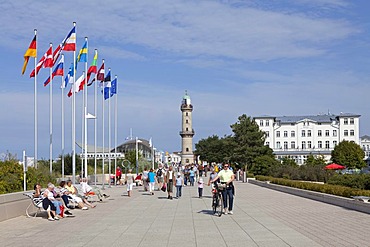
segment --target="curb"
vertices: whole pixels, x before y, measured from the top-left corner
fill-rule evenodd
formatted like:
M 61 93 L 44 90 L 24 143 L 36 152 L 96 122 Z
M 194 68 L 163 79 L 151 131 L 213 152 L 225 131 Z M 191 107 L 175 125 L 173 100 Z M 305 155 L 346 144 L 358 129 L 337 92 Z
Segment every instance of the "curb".
M 332 195 L 313 191 L 304 190 L 296 188 L 269 183 L 263 181 L 253 180 L 249 180 L 248 183 L 271 189 L 290 194 L 310 199 L 330 204 L 365 213 L 370 214 L 370 204 L 349 198 Z

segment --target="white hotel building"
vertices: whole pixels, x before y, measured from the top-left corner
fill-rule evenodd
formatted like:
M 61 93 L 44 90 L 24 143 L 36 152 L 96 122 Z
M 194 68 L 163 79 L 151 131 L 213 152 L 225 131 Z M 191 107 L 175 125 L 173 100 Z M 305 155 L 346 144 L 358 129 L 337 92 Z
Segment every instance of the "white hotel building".
M 328 161 L 331 156 L 331 152 L 338 143 L 343 140 L 352 141 L 360 145 L 359 128 L 359 121 L 360 115 L 356 114 L 342 113 L 339 115 L 327 115 L 305 116 L 266 116 L 254 117 L 255 121 L 262 131 L 266 133 L 265 145 L 269 146 L 273 151 L 277 159 L 281 159 L 285 157 L 289 157 L 295 160 L 298 164 L 303 165 L 309 154 L 316 156 L 321 155 Z

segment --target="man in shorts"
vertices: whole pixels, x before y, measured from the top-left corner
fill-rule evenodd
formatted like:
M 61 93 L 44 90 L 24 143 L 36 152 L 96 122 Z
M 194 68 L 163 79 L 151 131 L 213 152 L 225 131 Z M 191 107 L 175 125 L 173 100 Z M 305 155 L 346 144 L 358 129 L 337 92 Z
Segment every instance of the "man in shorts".
M 157 172 L 156 170 L 156 175 L 158 186 L 158 190 L 160 190 L 162 188 L 164 180 L 164 171 L 162 166 L 161 163 L 158 167 Z

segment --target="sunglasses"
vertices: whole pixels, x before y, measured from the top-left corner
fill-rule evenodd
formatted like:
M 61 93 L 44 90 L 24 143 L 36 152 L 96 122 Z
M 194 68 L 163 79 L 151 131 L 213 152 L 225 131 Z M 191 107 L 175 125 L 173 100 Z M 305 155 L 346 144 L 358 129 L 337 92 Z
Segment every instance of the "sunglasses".
M 224 168 L 228 168 L 230 166 L 226 165 L 225 164 Z

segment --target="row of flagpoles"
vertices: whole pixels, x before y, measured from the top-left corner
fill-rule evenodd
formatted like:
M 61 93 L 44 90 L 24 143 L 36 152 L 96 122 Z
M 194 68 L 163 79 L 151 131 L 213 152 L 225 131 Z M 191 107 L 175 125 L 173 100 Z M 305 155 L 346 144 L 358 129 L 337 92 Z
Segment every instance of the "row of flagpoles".
M 52 173 L 53 135 L 53 93 L 52 89 L 54 76 L 61 76 L 61 120 L 62 118 L 61 131 L 62 138 L 61 149 L 62 177 L 64 178 L 64 151 L 65 145 L 64 138 L 64 89 L 69 85 L 71 85 L 67 95 L 72 98 L 71 107 L 72 114 L 71 118 L 72 126 L 72 154 L 72 179 L 75 184 L 76 169 L 76 93 L 83 91 L 82 109 L 81 148 L 84 152 L 84 160 L 81 173 L 87 178 L 87 120 L 91 118 L 95 119 L 94 124 L 94 156 L 95 184 L 96 184 L 97 157 L 96 153 L 97 147 L 97 100 L 98 89 L 97 82 L 100 81 L 102 89 L 102 130 L 103 154 L 102 159 L 103 187 L 104 185 L 105 141 L 104 110 L 105 100 L 108 100 L 108 148 L 110 154 L 111 148 L 111 122 L 111 107 L 110 98 L 117 94 L 117 76 L 111 81 L 111 69 L 105 76 L 105 64 L 103 58 L 100 70 L 97 69 L 98 52 L 96 48 L 95 50 L 91 66 L 87 69 L 88 57 L 88 38 L 85 36 L 85 41 L 76 58 L 76 24 L 74 21 L 72 29 L 54 51 L 51 42 L 49 48 L 38 62 L 37 59 L 37 30 L 35 29 L 34 37 L 29 47 L 24 55 L 24 62 L 22 70 L 22 75 L 25 73 L 30 57 L 34 57 L 34 68 L 30 74 L 34 79 L 34 163 L 37 168 L 38 138 L 38 133 L 37 122 L 38 118 L 37 109 L 37 76 L 41 68 L 50 68 L 49 78 L 44 82 L 44 86 L 49 85 L 49 105 L 50 109 L 49 116 L 49 129 L 50 141 L 49 145 L 50 165 L 50 173 Z M 88 113 L 88 100 L 87 87 L 94 84 L 94 115 Z M 66 75 L 64 72 L 64 56 L 63 52 L 73 52 L 73 60 Z M 115 147 L 117 147 L 117 95 L 115 98 L 115 116 L 114 120 L 115 128 Z M 81 76 L 76 79 L 76 75 L 78 62 L 83 62 L 85 66 Z M 109 176 L 111 173 L 111 157 L 109 153 Z M 115 154 L 115 170 L 117 166 L 117 160 Z M 90 81 L 92 74 L 94 74 L 94 78 Z

